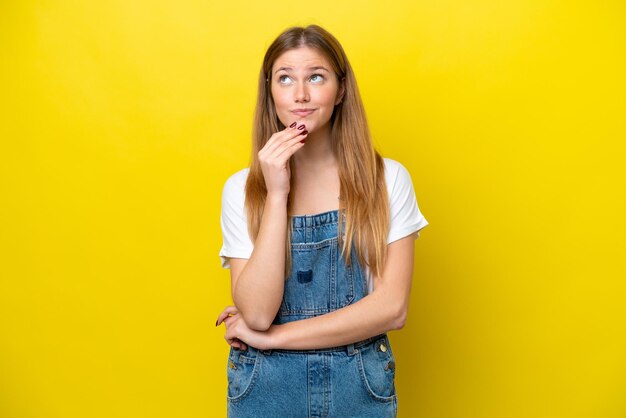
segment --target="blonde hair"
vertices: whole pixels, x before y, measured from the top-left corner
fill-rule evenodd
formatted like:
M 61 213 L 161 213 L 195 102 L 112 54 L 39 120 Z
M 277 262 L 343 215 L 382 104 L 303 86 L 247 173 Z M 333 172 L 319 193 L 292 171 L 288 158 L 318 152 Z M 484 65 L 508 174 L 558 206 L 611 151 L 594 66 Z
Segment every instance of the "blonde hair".
M 306 46 L 317 50 L 327 58 L 340 82 L 344 82 L 345 92 L 342 102 L 336 106 L 330 120 L 332 149 L 337 161 L 340 184 L 339 214 L 345 215 L 345 228 L 340 215 L 338 226 L 338 240 L 342 249 L 341 253 L 347 264 L 351 263 L 351 249 L 353 245 L 360 265 L 367 266 L 375 275 L 380 275 L 386 261 L 386 248 L 389 225 L 389 205 L 384 170 L 384 161 L 380 154 L 374 149 L 363 104 L 358 89 L 356 79 L 346 55 L 337 39 L 324 29 L 316 25 L 304 27 L 291 27 L 282 32 L 269 47 L 264 58 L 258 81 L 258 95 L 254 119 L 251 163 L 245 190 L 245 202 L 249 233 L 253 242 L 258 236 L 267 192 L 264 178 L 258 158 L 258 153 L 274 133 L 286 128 L 278 119 L 270 90 L 272 66 L 277 58 L 286 51 Z M 286 241 L 285 276 L 289 277 L 291 269 L 291 243 L 292 223 L 289 217 Z M 292 193 L 288 197 L 287 209 L 289 214 L 292 204 Z M 291 163 L 292 178 L 295 168 Z

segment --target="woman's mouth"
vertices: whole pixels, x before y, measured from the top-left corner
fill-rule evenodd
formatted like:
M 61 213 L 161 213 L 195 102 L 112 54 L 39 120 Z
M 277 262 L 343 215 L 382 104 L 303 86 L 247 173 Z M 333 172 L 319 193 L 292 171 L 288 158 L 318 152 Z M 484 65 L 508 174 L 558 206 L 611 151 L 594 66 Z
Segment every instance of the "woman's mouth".
M 306 110 L 292 110 L 292 114 L 293 113 L 301 117 L 305 117 L 309 115 L 315 111 L 317 109 L 308 109 Z

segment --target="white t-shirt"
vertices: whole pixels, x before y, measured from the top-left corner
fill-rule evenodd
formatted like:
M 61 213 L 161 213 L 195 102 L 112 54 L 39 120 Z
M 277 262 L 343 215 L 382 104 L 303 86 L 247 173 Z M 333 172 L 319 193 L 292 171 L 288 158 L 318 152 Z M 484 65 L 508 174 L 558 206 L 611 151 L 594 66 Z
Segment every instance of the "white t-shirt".
M 253 245 L 247 231 L 247 219 L 244 206 L 245 198 L 245 186 L 249 168 L 245 168 L 230 176 L 225 183 L 222 195 L 222 205 L 220 222 L 223 236 L 223 244 L 219 253 L 222 267 L 230 268 L 229 258 L 240 258 L 249 259 L 253 250 Z M 411 234 L 424 228 L 428 223 L 419 209 L 410 175 L 404 166 L 395 160 L 384 157 L 386 186 L 388 191 L 391 217 L 387 242 L 388 244 Z M 371 272 L 366 271 L 369 293 L 373 291 L 373 282 Z

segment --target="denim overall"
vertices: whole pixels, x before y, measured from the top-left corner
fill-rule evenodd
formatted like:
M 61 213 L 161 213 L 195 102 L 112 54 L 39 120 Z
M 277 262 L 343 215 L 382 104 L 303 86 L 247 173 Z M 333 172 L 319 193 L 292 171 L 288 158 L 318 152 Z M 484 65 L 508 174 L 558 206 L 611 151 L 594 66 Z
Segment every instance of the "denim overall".
M 395 417 L 397 413 L 397 396 L 394 383 L 395 362 L 388 336 L 384 333 L 353 344 L 329 348 L 305 350 L 291 350 L 279 349 L 259 350 L 251 346 L 244 350 L 230 349 L 227 370 L 228 383 L 227 404 L 229 418 L 313 418 L 334 417 L 382 418 Z M 292 216 L 292 271 L 285 285 L 282 304 L 273 324 L 281 324 L 325 314 L 353 303 L 364 297 L 368 291 L 365 274 L 359 264 L 353 246 L 351 267 L 346 264 L 337 241 L 338 210 L 307 216 Z

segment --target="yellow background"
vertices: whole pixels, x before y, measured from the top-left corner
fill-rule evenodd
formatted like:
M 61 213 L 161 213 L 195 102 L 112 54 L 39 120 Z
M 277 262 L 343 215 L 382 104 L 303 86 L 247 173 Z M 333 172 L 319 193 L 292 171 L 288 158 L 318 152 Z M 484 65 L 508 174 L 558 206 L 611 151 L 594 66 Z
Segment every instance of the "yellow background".
M 4 418 L 192 417 L 225 416 L 227 343 L 213 321 L 230 300 L 228 271 L 219 267 L 221 188 L 228 175 L 248 165 L 252 116 L 258 72 L 265 49 L 282 30 L 291 25 L 321 24 L 341 41 L 355 70 L 377 146 L 384 155 L 402 162 L 411 172 L 420 207 L 430 223 L 416 243 L 416 266 L 408 325 L 390 336 L 396 356 L 400 417 L 449 418 L 622 418 L 626 416 L 625 126 L 626 102 L 626 8 L 622 1 L 529 1 L 268 2 L 4 0 L 0 5 L 0 133 L 1 143 L 0 416 Z

